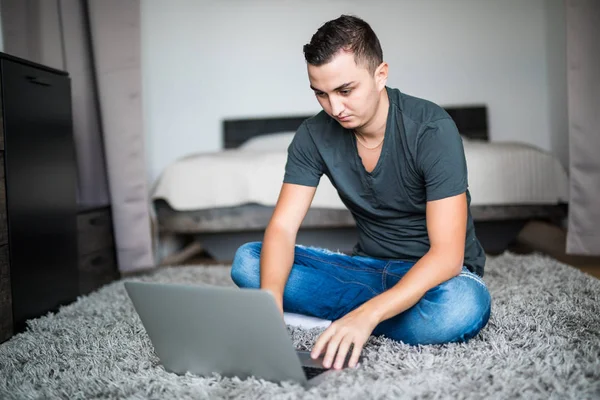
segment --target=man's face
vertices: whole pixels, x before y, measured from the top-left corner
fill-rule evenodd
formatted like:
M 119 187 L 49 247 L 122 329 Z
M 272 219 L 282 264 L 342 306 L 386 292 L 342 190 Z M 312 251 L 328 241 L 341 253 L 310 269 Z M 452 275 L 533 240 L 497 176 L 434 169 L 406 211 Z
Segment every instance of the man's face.
M 314 91 L 318 101 L 322 107 L 330 116 L 334 118 L 346 129 L 357 129 L 368 123 L 374 115 L 379 103 L 380 92 L 385 86 L 385 80 L 382 85 L 381 79 L 376 81 L 375 77 L 369 72 L 366 66 L 360 66 L 356 64 L 353 54 L 340 50 L 329 63 L 320 66 L 308 65 L 308 73 L 311 87 Z M 375 76 L 379 76 L 376 70 Z

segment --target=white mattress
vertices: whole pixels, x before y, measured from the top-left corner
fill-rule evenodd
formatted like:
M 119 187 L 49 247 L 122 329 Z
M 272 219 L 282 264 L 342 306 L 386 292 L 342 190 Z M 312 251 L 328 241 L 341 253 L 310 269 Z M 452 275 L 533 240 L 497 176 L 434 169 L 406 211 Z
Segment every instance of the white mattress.
M 287 155 L 286 150 L 293 134 L 285 133 L 275 137 L 264 138 L 268 141 L 267 151 L 260 147 L 260 141 L 255 140 L 240 149 L 188 156 L 173 163 L 165 169 L 156 183 L 151 195 L 153 200 L 164 199 L 173 209 L 182 211 L 234 206 L 250 203 L 272 206 L 276 203 L 282 182 Z M 557 159 L 548 153 L 529 145 L 517 143 L 493 143 L 464 140 L 464 146 L 468 169 L 469 188 L 472 198 L 472 205 L 494 205 L 555 204 L 568 201 L 568 178 L 565 170 Z M 345 208 L 334 188 L 327 177 L 323 176 L 311 207 L 341 209 Z

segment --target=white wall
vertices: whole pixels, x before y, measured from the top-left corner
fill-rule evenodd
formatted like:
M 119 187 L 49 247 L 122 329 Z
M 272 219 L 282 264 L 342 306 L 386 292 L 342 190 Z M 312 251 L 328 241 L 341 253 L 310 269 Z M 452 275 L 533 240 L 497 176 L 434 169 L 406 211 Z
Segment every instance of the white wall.
M 565 6 L 562 0 L 549 0 L 546 9 L 546 43 L 547 89 L 549 130 L 550 134 L 550 151 L 558 157 L 567 169 L 569 166 L 569 145 L 568 122 L 567 73 L 567 53 L 566 15 Z
M 563 0 L 480 0 L 362 1 L 358 0 L 304 1 L 258 0 L 247 1 L 145 0 L 142 4 L 142 55 L 145 120 L 149 166 L 148 177 L 153 181 L 167 164 L 186 154 L 221 150 L 221 122 L 224 118 L 266 116 L 313 113 L 321 110 L 309 87 L 302 47 L 321 24 L 344 13 L 354 14 L 368 21 L 381 39 L 385 60 L 390 64 L 389 86 L 446 105 L 485 103 L 489 108 L 490 136 L 493 141 L 520 140 L 556 153 L 566 165 L 567 127 Z

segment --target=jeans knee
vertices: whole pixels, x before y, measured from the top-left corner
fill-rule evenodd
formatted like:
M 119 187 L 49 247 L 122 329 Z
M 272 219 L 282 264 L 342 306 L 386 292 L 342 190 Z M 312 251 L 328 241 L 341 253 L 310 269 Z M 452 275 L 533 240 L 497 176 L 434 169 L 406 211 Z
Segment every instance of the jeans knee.
M 491 307 L 491 299 L 487 288 L 480 278 L 471 273 L 463 272 L 458 276 L 428 291 L 423 298 L 413 307 L 397 316 L 383 322 L 374 331 L 375 336 L 381 334 L 395 340 L 412 345 L 425 345 L 467 341 L 479 333 L 489 320 Z
M 482 328 L 486 325 L 489 319 L 491 310 L 491 298 L 488 290 L 480 277 L 468 272 L 463 272 L 449 283 L 448 304 L 447 311 L 444 318 L 440 321 L 443 325 L 447 334 L 446 342 L 461 342 L 466 341 L 477 335 Z
M 230 274 L 233 281 L 240 288 L 260 288 L 260 262 L 261 242 L 250 242 L 239 247 L 235 254 Z

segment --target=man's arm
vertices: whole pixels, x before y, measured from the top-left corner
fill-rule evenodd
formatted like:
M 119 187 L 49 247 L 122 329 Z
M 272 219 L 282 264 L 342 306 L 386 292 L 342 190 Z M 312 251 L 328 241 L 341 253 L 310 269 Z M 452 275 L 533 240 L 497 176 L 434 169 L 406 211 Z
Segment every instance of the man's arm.
M 341 368 L 351 344 L 355 344 L 349 363 L 353 367 L 357 362 L 363 346 L 375 327 L 381 322 L 399 314 L 416 304 L 427 291 L 459 274 L 462 268 L 463 263 L 468 211 L 466 193 L 426 203 L 426 220 L 430 246 L 429 250 L 404 276 L 395 286 L 370 300 L 331 325 L 318 339 L 311 354 L 315 359 L 327 346 L 323 365 L 328 368 L 332 365 L 337 350 L 334 368 Z
M 262 246 L 260 261 L 260 288 L 270 291 L 274 296 L 279 308 L 283 314 L 283 298 L 284 288 L 290 273 L 293 264 L 295 243 L 298 230 L 312 202 L 316 191 L 315 187 L 284 183 L 281 190 L 273 215 L 266 229 Z
M 427 291 L 459 274 L 463 266 L 467 221 L 467 206 L 466 193 L 448 198 L 428 202 L 426 206 L 426 219 L 428 234 L 430 242 L 430 249 L 404 276 L 393 288 L 365 304 L 376 317 L 378 323 L 399 314 L 411 307 L 419 301 Z

